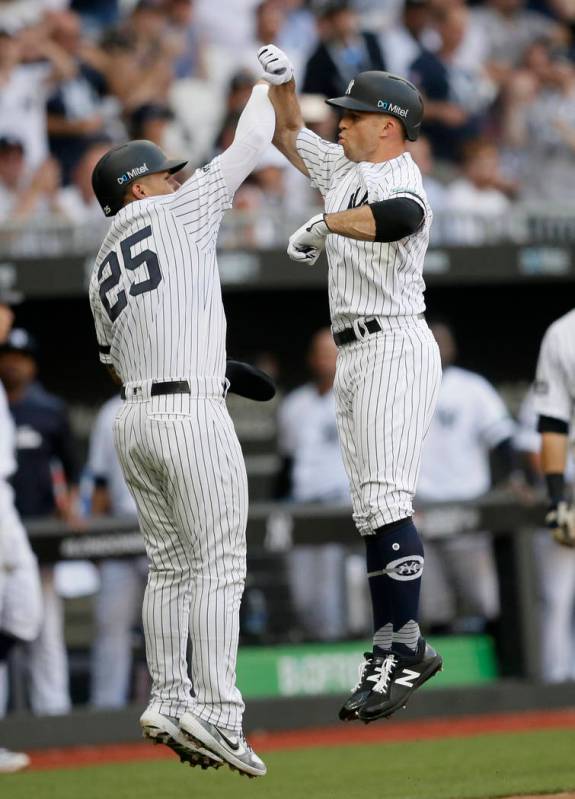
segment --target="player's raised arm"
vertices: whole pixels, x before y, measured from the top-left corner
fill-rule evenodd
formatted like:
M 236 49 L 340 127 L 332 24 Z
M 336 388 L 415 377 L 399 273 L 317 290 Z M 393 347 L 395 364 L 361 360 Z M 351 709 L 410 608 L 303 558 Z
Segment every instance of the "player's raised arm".
M 251 95 L 239 119 L 233 142 L 221 155 L 221 169 L 231 197 L 249 174 L 253 171 L 265 149 L 271 144 L 275 126 L 275 116 L 274 109 L 268 96 L 269 84 L 264 81 L 260 81 L 254 87 Z
M 269 93 L 269 97 L 275 110 L 276 124 L 273 143 L 288 159 L 295 167 L 305 175 L 309 177 L 309 172 L 297 149 L 296 143 L 298 134 L 305 127 L 298 99 L 296 94 L 293 67 L 285 53 L 279 48 L 273 45 L 267 45 L 258 51 L 258 58 L 264 70 L 266 80 L 272 84 Z

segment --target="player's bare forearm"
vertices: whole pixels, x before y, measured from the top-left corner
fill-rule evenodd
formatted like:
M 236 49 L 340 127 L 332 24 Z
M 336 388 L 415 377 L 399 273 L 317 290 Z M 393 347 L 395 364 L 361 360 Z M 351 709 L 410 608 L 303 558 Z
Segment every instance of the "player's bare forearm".
M 543 432 L 541 440 L 541 466 L 544 474 L 563 474 L 566 466 L 568 450 L 568 434 L 552 432 Z
M 339 212 L 324 215 L 324 219 L 331 233 L 334 233 L 346 237 L 364 241 L 375 241 L 376 229 L 375 219 L 370 207 L 367 205 Z
M 297 151 L 296 144 L 297 137 L 300 131 L 305 126 L 295 88 L 295 83 L 293 79 L 287 83 L 276 86 L 271 86 L 269 92 L 269 98 L 274 108 L 276 119 L 275 133 L 272 142 L 300 172 L 308 177 L 309 173 L 302 158 Z

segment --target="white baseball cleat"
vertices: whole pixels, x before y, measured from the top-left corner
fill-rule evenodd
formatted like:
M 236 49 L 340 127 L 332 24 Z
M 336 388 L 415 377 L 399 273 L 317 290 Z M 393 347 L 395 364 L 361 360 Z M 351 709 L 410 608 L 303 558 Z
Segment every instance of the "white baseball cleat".
M 180 720 L 180 729 L 196 745 L 205 747 L 220 757 L 228 764 L 230 768 L 250 777 L 264 776 L 267 772 L 266 765 L 251 748 L 242 734 L 235 734 L 227 731 L 223 732 L 214 725 L 199 718 L 190 712 L 185 712 Z
M 203 769 L 212 768 L 219 768 L 223 763 L 222 759 L 212 752 L 202 747 L 192 744 L 190 740 L 184 736 L 179 728 L 177 719 L 166 716 L 154 710 L 147 709 L 140 718 L 140 725 L 143 732 L 143 736 L 157 744 L 162 743 L 172 749 L 178 756 L 183 763 L 188 763 L 192 767 L 199 766 Z
M 0 748 L 0 774 L 5 773 L 13 773 L 25 769 L 30 764 L 30 760 L 29 756 L 23 753 L 13 752 L 4 748 Z

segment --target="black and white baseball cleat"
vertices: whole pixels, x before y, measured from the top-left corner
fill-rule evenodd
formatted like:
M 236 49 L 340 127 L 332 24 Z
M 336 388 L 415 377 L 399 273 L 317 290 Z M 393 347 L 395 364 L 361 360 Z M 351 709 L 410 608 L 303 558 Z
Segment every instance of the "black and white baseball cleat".
M 192 767 L 198 766 L 203 769 L 212 768 L 218 768 L 223 765 L 223 760 L 212 752 L 200 746 L 195 745 L 180 731 L 178 720 L 164 715 L 154 710 L 147 709 L 140 718 L 140 724 L 144 737 L 156 744 L 164 744 L 177 754 L 182 763 L 187 763 Z
M 366 723 L 393 715 L 399 709 L 405 707 L 412 694 L 438 672 L 442 669 L 443 661 L 441 657 L 422 637 L 419 642 L 417 652 L 412 656 L 400 656 L 392 654 L 388 655 L 382 667 L 380 679 L 374 686 L 371 692 L 358 712 L 358 718 Z
M 339 719 L 343 721 L 352 721 L 358 719 L 358 713 L 367 700 L 375 685 L 380 682 L 383 666 L 388 656 L 387 654 L 376 655 L 372 652 L 366 652 L 364 655 L 364 660 L 359 668 L 359 679 L 351 694 L 341 708 L 339 712 Z

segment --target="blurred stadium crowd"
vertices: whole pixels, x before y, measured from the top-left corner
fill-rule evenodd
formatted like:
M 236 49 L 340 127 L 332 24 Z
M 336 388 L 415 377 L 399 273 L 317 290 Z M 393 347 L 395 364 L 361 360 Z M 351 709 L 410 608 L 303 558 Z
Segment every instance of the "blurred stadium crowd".
M 53 220 L 72 225 L 103 224 L 90 187 L 91 169 L 108 145 L 129 138 L 148 138 L 199 166 L 228 144 L 258 71 L 255 52 L 264 43 L 278 43 L 294 62 L 306 123 L 326 138 L 333 139 L 337 120 L 322 98 L 342 94 L 351 79 L 359 70 L 383 68 L 412 78 L 426 98 L 425 134 L 411 149 L 425 176 L 428 194 L 437 218 L 435 241 L 470 244 L 522 236 L 510 211 L 535 207 L 535 213 L 562 212 L 575 198 L 575 77 L 574 10 L 567 0 L 381 0 L 102 0 L 13 0 L 0 3 L 0 224 Z M 241 245 L 272 246 L 284 242 L 273 222 L 319 203 L 306 181 L 272 148 L 236 197 L 235 209 L 253 222 L 242 227 Z
M 567 0 L 486 0 L 482 4 L 449 0 L 109 0 L 14 0 L 0 3 L 0 237 L 22 226 L 61 224 L 99 230 L 106 223 L 91 190 L 91 168 L 111 144 L 130 138 L 149 138 L 171 153 L 189 157 L 194 169 L 228 146 L 257 74 L 256 49 L 266 42 L 278 43 L 294 61 L 306 124 L 328 139 L 335 137 L 337 119 L 322 98 L 342 94 L 357 71 L 382 68 L 411 77 L 427 100 L 423 136 L 409 148 L 425 176 L 426 189 L 435 215 L 434 242 L 475 245 L 522 234 L 511 223 L 517 209 L 564 213 L 575 204 L 575 7 Z M 36 371 L 37 347 L 25 331 L 15 330 L 0 354 L 0 373 L 17 427 L 18 469 L 14 488 L 22 517 L 58 517 L 75 528 L 89 515 L 136 516 L 111 444 L 111 423 L 119 397 L 105 405 L 94 425 L 87 464 L 77 463 L 64 403 L 41 388 Z M 525 497 L 539 486 L 535 416 L 528 394 L 514 420 L 493 387 L 477 375 L 456 368 L 454 336 L 443 322 L 434 330 L 443 349 L 446 397 L 435 420 L 441 456 L 429 453 L 430 464 L 442 460 L 442 470 L 423 468 L 421 500 L 474 501 L 492 487 L 491 456 L 500 457 L 500 481 Z M 325 329 L 309 343 L 309 383 L 284 397 L 270 412 L 277 443 L 277 481 L 268 498 L 348 504 L 348 489 L 339 454 L 332 389 L 336 347 Z M 367 635 L 366 618 L 362 559 L 339 545 L 291 551 L 284 562 L 295 620 L 292 640 L 330 640 Z M 134 693 L 132 659 L 146 569 L 145 560 L 105 561 L 91 578 L 82 573 L 80 593 L 95 592 L 95 622 L 90 701 L 97 707 L 122 707 Z M 428 542 L 423 616 L 432 630 L 477 633 L 496 621 L 499 611 L 497 576 L 489 533 Z M 272 148 L 234 198 L 243 246 L 284 247 L 286 238 L 277 219 L 302 221 L 320 201 L 306 181 Z M 76 589 L 51 567 L 43 569 L 45 619 L 40 638 L 30 646 L 29 702 L 36 713 L 64 713 L 70 709 L 69 675 L 64 632 L 63 597 Z M 557 552 L 545 531 L 537 540 L 542 614 L 547 618 L 544 652 L 563 653 L 541 667 L 545 681 L 573 680 L 575 553 Z M 265 597 L 248 586 L 244 640 L 267 642 Z M 221 244 L 239 243 L 226 228 Z M 264 369 L 278 368 L 269 355 Z

